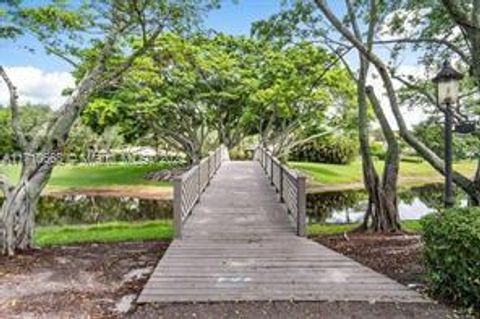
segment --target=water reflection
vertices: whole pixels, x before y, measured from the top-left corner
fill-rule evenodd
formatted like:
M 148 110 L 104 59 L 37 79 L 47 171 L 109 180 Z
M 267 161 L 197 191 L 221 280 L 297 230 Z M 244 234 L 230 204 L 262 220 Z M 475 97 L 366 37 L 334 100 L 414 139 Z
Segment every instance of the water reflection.
M 161 200 L 143 199 L 128 197 L 112 197 L 77 195 L 68 195 L 63 197 L 44 196 L 40 200 L 36 220 L 38 225 L 47 225 L 84 224 L 113 221 L 140 221 L 157 219 L 172 218 L 173 214 L 172 202 L 168 200 Z M 363 191 L 341 191 L 316 194 L 308 194 L 307 199 L 307 215 L 309 223 L 351 223 L 361 221 L 367 206 L 367 194 Z M 417 219 L 443 206 L 443 187 L 440 183 L 419 187 L 414 187 L 399 193 L 399 209 L 401 219 Z M 466 196 L 457 189 L 457 205 L 466 206 Z M 4 201 L 0 197 L 0 204 Z
M 357 222 L 362 220 L 367 207 L 367 194 L 363 191 L 342 191 L 340 192 L 330 192 L 318 194 L 308 194 L 307 199 L 307 214 L 309 223 L 350 223 Z M 443 184 L 432 184 L 419 187 L 415 187 L 399 192 L 399 212 L 401 220 L 417 219 L 443 206 Z M 465 206 L 467 202 L 466 195 L 457 189 L 456 192 L 456 204 L 460 206 Z
M 172 218 L 173 214 L 172 202 L 167 200 L 159 200 L 143 199 L 128 197 L 111 197 L 76 195 L 68 195 L 62 197 L 44 196 L 40 199 L 37 212 L 36 219 L 37 224 L 42 225 L 88 224 L 93 223 L 113 221 L 139 221 L 168 218 Z M 4 201 L 0 198 L 0 204 Z

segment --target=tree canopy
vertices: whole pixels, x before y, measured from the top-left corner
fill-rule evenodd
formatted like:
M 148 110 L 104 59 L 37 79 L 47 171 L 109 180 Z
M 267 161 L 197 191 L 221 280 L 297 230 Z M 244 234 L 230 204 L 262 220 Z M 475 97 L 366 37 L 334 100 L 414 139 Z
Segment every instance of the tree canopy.
M 136 62 L 121 84 L 92 102 L 83 115 L 85 123 L 98 130 L 118 122 L 127 139 L 135 139 L 150 133 L 184 150 L 193 161 L 198 160 L 207 137 L 211 136 L 230 147 L 234 147 L 247 135 L 260 134 L 264 142 L 280 149 L 289 144 L 300 135 L 319 133 L 333 127 L 349 130 L 346 120 L 352 107 L 353 85 L 346 72 L 323 49 L 304 43 L 289 47 L 280 47 L 269 42 L 243 37 L 236 37 L 219 34 L 211 37 L 199 34 L 189 37 L 168 33 L 159 38 L 151 53 Z

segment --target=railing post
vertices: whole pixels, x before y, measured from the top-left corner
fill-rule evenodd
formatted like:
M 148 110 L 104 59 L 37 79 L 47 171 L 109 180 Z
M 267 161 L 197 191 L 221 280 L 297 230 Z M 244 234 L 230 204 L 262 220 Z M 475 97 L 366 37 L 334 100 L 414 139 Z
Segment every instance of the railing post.
M 303 237 L 306 235 L 306 180 L 306 176 L 299 175 L 297 178 L 297 235 Z
M 213 152 L 214 162 L 214 173 L 218 172 L 217 171 L 217 152 L 215 151 Z
M 283 165 L 280 165 L 279 168 L 279 186 L 280 202 L 282 203 L 284 202 L 283 193 L 283 188 L 284 170 Z
M 267 169 L 267 155 L 265 150 L 263 149 L 262 148 L 263 159 L 264 157 L 264 162 L 263 169 L 266 175 Z
M 209 156 L 211 155 L 207 156 L 207 185 L 211 184 L 210 183 L 210 177 L 211 171 L 210 173 L 211 166 L 210 168 L 211 162 L 211 156 Z
M 270 160 L 270 177 L 271 185 L 274 185 L 273 168 L 274 164 L 273 156 L 271 153 Z
M 183 220 L 182 222 L 183 217 L 182 206 L 182 179 L 179 177 L 174 179 L 174 197 L 173 204 L 174 220 L 175 232 L 175 236 L 178 240 L 182 238 L 182 226 Z
M 265 168 L 265 173 L 268 177 L 268 167 L 269 159 L 267 151 L 265 149 L 265 157 L 266 161 Z
M 202 192 L 201 174 L 201 162 L 200 162 L 197 167 L 197 195 L 198 193 L 197 204 L 200 200 L 200 196 Z

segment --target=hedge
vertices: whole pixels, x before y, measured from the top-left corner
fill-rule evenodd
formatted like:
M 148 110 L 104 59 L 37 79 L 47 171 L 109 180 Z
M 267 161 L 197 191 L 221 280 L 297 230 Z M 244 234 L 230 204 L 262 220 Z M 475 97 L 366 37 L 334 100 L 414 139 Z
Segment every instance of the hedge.
M 425 244 L 425 261 L 428 280 L 433 293 L 446 300 L 468 307 L 474 307 L 480 310 L 480 208 L 457 208 L 428 215 L 422 219 L 423 236 Z
M 347 164 L 356 158 L 358 154 L 358 143 L 353 139 L 342 137 L 330 137 L 326 138 L 320 138 L 303 144 L 292 149 L 289 155 L 289 161 L 298 161 L 315 162 L 335 164 Z

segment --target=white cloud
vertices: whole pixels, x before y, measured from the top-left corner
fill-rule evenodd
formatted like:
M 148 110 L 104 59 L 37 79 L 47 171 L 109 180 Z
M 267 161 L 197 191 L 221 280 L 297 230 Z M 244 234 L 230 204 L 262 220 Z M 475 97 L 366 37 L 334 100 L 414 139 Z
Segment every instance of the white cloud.
M 70 73 L 66 72 L 48 72 L 32 66 L 21 66 L 17 67 L 6 67 L 6 71 L 14 84 L 18 90 L 20 103 L 45 104 L 55 109 L 59 108 L 66 98 L 61 94 L 64 89 L 74 87 L 74 80 Z M 3 82 L 0 86 L 0 104 L 7 105 L 9 97 L 7 89 Z

